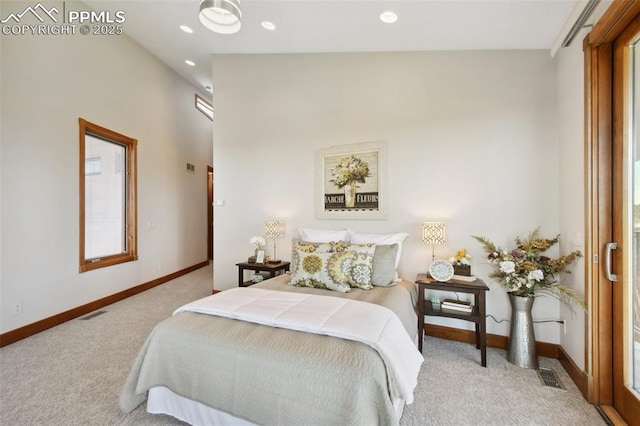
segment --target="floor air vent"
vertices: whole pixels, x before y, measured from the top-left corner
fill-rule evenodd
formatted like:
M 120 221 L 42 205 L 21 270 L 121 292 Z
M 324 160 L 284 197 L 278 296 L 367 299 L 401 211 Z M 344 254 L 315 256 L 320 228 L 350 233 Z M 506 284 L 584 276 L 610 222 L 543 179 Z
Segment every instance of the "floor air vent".
M 565 390 L 564 386 L 563 386 L 555 372 L 551 369 L 543 368 L 539 368 L 538 371 L 542 384 L 549 387 Z
M 88 320 L 96 317 L 108 311 L 100 310 L 102 311 L 97 311 L 85 316 L 79 319 L 82 320 Z

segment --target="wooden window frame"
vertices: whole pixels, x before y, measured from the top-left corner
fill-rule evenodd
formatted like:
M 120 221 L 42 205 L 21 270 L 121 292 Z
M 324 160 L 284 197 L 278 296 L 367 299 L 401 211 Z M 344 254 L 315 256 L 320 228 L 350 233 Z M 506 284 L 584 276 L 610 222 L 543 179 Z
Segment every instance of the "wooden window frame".
M 79 168 L 79 204 L 80 216 L 79 248 L 79 271 L 80 273 L 127 262 L 138 260 L 137 247 L 137 140 L 110 130 L 80 118 L 79 123 L 79 139 L 80 143 Z M 126 210 L 127 218 L 126 222 L 128 239 L 126 252 L 94 259 L 85 259 L 85 138 L 87 134 L 126 146 L 126 164 L 127 206 Z

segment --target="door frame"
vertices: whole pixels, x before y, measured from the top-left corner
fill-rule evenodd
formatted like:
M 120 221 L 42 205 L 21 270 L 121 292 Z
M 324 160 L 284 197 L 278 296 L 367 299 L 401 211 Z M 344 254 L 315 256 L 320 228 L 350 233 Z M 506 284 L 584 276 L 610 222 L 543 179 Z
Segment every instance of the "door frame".
M 585 275 L 588 285 L 586 290 L 590 312 L 587 328 L 587 345 L 588 402 L 604 406 L 620 405 L 620 394 L 615 392 L 614 379 L 617 373 L 614 368 L 614 307 L 615 303 L 612 284 L 606 277 L 602 263 L 605 259 L 605 245 L 615 240 L 611 211 L 614 207 L 612 154 L 619 130 L 623 128 L 618 115 L 614 115 L 614 100 L 620 96 L 613 85 L 614 75 L 614 41 L 640 13 L 640 0 L 628 1 L 615 1 L 584 40 L 585 64 L 585 135 L 586 213 L 586 233 L 589 237 L 586 247 Z
M 214 183 L 213 166 L 207 166 L 207 259 L 213 260 L 213 203 Z

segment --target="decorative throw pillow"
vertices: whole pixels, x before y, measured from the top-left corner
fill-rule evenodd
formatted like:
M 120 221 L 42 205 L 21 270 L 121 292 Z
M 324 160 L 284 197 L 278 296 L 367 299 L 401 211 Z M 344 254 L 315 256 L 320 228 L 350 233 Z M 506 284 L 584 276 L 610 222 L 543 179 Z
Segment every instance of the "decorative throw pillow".
M 373 261 L 373 273 L 372 282 L 373 286 L 379 286 L 383 287 L 395 285 L 395 259 L 398 248 L 398 244 L 386 245 L 381 245 L 377 244 L 375 250 Z
M 352 253 L 322 253 L 312 252 L 308 253 L 300 250 L 295 250 L 295 254 L 296 262 L 293 267 L 291 276 L 290 285 L 304 287 L 310 287 L 326 289 L 345 293 L 350 291 L 350 287 L 347 281 L 349 277 L 348 272 L 351 271 L 351 264 L 354 257 Z
M 352 268 L 355 257 L 354 253 L 350 252 L 339 252 L 335 253 L 331 253 L 327 263 L 327 267 L 330 278 L 338 285 L 351 287 L 350 284 Z
M 329 244 L 331 247 L 331 251 L 334 252 L 343 252 L 348 250 L 351 245 L 350 243 L 343 241 L 338 241 L 336 242 L 330 242 Z
M 291 264 L 295 266 L 298 262 L 297 253 L 298 251 L 308 253 L 326 253 L 332 251 L 332 247 L 331 243 L 314 243 L 302 241 L 295 238 L 292 241 L 292 251 Z
M 333 251 L 333 243 L 316 243 L 303 241 L 293 238 L 293 250 L 300 250 L 304 252 L 329 252 Z
M 338 253 L 352 253 L 354 257 L 351 263 L 351 268 L 348 283 L 351 287 L 367 290 L 372 289 L 373 265 L 374 256 L 376 248 L 375 244 L 351 244 L 344 248 L 339 248 L 344 251 L 338 251 Z
M 403 242 L 408 237 L 408 233 L 396 233 L 384 234 L 372 233 L 368 234 L 352 233 L 350 241 L 355 244 L 371 243 L 385 245 L 398 244 L 398 248 L 395 259 L 396 278 L 394 280 L 399 281 L 397 270 L 401 256 Z

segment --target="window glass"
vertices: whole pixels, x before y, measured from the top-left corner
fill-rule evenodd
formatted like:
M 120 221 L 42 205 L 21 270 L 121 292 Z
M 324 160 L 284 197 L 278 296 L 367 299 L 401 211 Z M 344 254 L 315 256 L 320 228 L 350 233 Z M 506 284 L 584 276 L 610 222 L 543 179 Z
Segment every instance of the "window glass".
M 195 104 L 196 108 L 209 118 L 209 119 L 213 121 L 213 108 L 212 104 L 208 102 L 197 94 L 195 96 Z
M 80 143 L 81 159 L 80 163 L 81 211 L 80 272 L 137 259 L 136 246 L 136 221 L 135 176 L 136 140 L 119 134 L 81 119 L 80 124 Z

